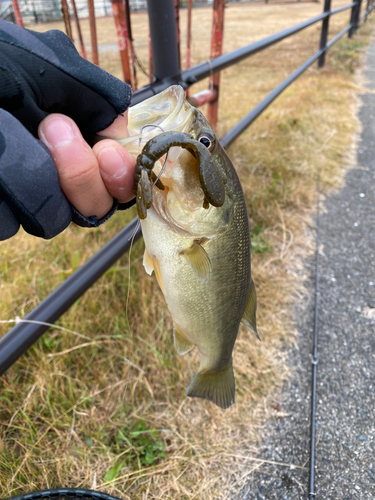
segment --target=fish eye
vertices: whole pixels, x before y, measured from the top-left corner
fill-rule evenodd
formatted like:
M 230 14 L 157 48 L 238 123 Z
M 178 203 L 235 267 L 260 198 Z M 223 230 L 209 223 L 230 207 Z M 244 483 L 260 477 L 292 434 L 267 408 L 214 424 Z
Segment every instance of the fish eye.
M 202 144 L 210 151 L 212 151 L 214 147 L 215 143 L 215 138 L 210 135 L 206 133 L 205 133 L 201 135 L 200 136 L 198 140 L 201 144 Z

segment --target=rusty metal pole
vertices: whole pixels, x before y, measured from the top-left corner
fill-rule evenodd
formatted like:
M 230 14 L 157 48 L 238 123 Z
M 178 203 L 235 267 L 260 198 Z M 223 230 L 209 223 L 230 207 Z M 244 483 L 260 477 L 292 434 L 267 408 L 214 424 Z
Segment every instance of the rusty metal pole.
M 187 97 L 188 102 L 194 106 L 195 107 L 203 106 L 205 104 L 213 102 L 216 100 L 217 96 L 215 91 L 210 89 L 206 89 L 204 90 L 199 92 L 191 96 Z
M 224 20 L 225 0 L 214 0 L 213 13 L 212 38 L 211 41 L 211 59 L 218 57 L 222 54 L 223 44 Z M 208 105 L 207 118 L 214 131 L 216 131 L 217 126 L 219 97 L 220 73 L 210 76 L 210 89 L 216 92 L 216 100 Z
M 187 5 L 188 9 L 187 16 L 187 42 L 186 61 L 186 69 L 190 68 L 191 62 L 191 36 L 192 14 L 192 0 L 188 0 L 188 4 Z M 189 89 L 186 89 L 186 94 L 188 97 L 189 93 Z
M 149 79 L 150 83 L 153 83 L 154 79 L 154 67 L 153 62 L 152 45 L 151 36 L 150 27 L 149 25 L 148 38 L 149 58 Z
M 69 38 L 73 41 L 74 41 L 73 37 L 71 24 L 70 20 L 69 7 L 68 8 L 67 0 L 61 0 L 61 8 L 65 26 L 66 33 Z
M 177 47 L 178 53 L 179 65 L 181 68 L 181 60 L 180 41 L 180 28 L 179 9 L 179 0 L 174 0 L 175 8 L 176 31 L 177 41 Z
M 133 42 L 131 23 L 130 9 L 129 0 L 125 0 L 125 15 L 127 27 L 128 34 L 129 48 L 129 57 L 131 61 L 131 66 L 133 82 L 132 85 L 133 90 L 137 90 L 138 87 L 136 71 L 136 59 Z
M 15 16 L 16 20 L 18 26 L 24 27 L 24 25 L 18 2 L 18 0 L 12 0 L 12 3 Z
M 129 39 L 126 21 L 125 16 L 125 9 L 122 0 L 111 0 L 112 5 L 113 15 L 116 27 L 119 50 L 123 73 L 124 77 L 124 81 L 130 85 L 132 85 L 132 77 L 131 64 L 129 56 Z
M 95 13 L 94 0 L 88 0 L 89 21 L 90 25 L 91 44 L 92 52 L 92 60 L 94 64 L 99 65 L 98 47 L 96 26 Z
M 84 59 L 87 59 L 84 44 L 81 28 L 77 10 L 75 0 L 71 0 L 72 7 L 76 24 L 80 44 L 81 54 Z

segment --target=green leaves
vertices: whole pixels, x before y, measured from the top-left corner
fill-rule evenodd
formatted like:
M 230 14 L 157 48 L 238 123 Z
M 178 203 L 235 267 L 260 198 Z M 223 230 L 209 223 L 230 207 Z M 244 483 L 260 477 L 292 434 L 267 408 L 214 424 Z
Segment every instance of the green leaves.
M 270 246 L 264 238 L 263 233 L 262 235 L 263 226 L 260 224 L 251 230 L 251 249 L 252 253 L 255 253 L 262 254 L 270 250 L 272 250 L 272 246 Z
M 165 449 L 166 447 L 165 443 L 159 439 L 160 431 L 154 428 L 147 428 L 146 420 L 140 420 L 135 427 L 130 429 L 125 427 L 120 427 L 117 432 L 114 442 L 113 450 L 116 454 L 121 455 L 121 460 L 108 470 L 104 478 L 105 482 L 109 482 L 115 480 L 120 474 L 123 467 L 125 466 L 129 469 L 135 470 L 154 465 L 161 459 L 166 457 Z
M 120 462 L 115 465 L 115 466 L 108 470 L 109 471 L 105 474 L 104 479 L 105 482 L 113 481 L 120 473 L 122 468 L 123 467 L 125 462 L 123 461 Z

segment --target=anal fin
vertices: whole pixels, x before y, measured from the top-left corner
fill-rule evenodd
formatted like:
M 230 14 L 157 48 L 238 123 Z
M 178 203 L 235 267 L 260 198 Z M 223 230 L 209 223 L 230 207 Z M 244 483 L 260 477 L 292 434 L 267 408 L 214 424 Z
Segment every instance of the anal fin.
M 183 355 L 189 352 L 194 346 L 182 333 L 176 325 L 175 323 L 174 326 L 173 332 L 174 336 L 174 343 L 178 354 Z
M 257 330 L 256 323 L 256 319 L 257 299 L 255 287 L 253 280 L 252 279 L 248 300 L 245 309 L 244 314 L 241 321 L 254 333 L 259 340 L 260 340 Z

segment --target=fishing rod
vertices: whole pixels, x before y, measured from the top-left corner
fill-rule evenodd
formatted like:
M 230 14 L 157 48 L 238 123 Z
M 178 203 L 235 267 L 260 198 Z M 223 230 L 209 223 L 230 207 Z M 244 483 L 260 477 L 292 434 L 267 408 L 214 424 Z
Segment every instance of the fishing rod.
M 311 361 L 312 363 L 312 374 L 311 397 L 310 444 L 310 459 L 308 496 L 308 500 L 313 500 L 316 498 L 315 487 L 315 463 L 316 451 L 315 447 L 316 443 L 316 398 L 317 378 L 318 356 L 318 332 L 319 310 L 319 221 L 320 209 L 319 205 L 320 201 L 320 170 L 319 168 L 317 182 L 317 205 L 316 228 L 316 241 L 315 264 L 315 296 L 314 321 L 312 355 Z

